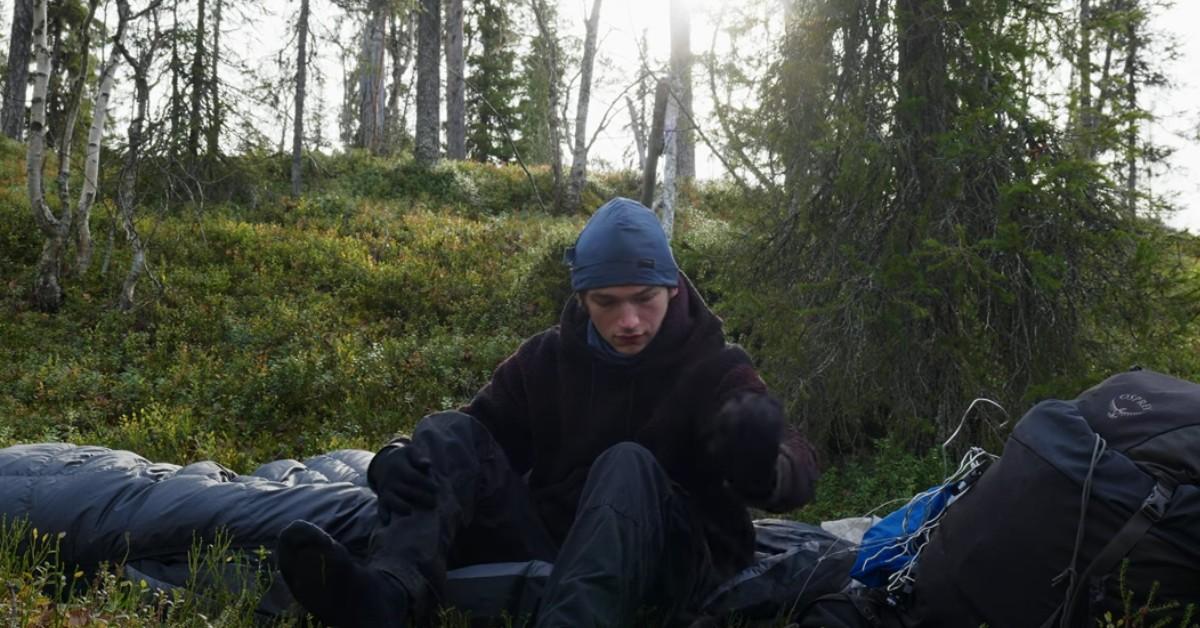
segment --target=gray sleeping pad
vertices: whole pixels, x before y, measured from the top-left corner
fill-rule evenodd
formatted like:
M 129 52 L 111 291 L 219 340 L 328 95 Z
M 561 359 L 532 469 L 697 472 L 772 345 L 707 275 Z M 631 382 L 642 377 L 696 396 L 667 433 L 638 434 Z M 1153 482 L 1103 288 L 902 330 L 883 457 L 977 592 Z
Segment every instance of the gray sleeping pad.
M 250 475 L 241 475 L 208 460 L 185 466 L 152 462 L 131 452 L 98 447 L 53 443 L 0 448 L 0 518 L 25 519 L 42 533 L 64 533 L 60 547 L 62 561 L 92 571 L 102 563 L 123 563 L 126 575 L 163 589 L 187 585 L 189 550 L 226 536 L 231 548 L 251 552 L 272 549 L 283 526 L 300 518 L 323 528 L 356 555 L 364 556 L 377 519 L 376 497 L 366 484 L 366 471 L 373 453 L 359 450 L 339 450 L 302 461 L 280 460 L 262 465 Z M 757 522 L 759 560 L 711 594 L 705 608 L 714 617 L 732 613 L 752 617 L 768 617 L 822 594 L 839 591 L 848 584 L 854 546 L 814 526 L 791 521 L 763 520 Z M 530 614 L 535 608 L 552 566 L 542 561 L 471 566 L 449 572 L 446 600 L 477 618 Z M 259 607 L 263 614 L 279 614 L 296 609 L 281 580 L 276 577 Z

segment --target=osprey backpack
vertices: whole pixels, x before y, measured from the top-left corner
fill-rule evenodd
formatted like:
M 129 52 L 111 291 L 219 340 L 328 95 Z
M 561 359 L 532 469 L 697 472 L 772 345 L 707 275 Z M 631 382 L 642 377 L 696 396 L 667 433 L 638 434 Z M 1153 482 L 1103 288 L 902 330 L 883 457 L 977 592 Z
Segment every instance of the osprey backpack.
M 1045 401 L 1032 408 L 1015 427 L 999 460 L 992 464 L 971 490 L 950 506 L 919 558 L 908 608 L 922 625 L 1004 628 L 1075 628 L 1093 625 L 1108 612 L 1120 619 L 1127 610 L 1149 612 L 1145 625 L 1179 621 L 1200 622 L 1200 385 L 1146 370 L 1137 370 L 1115 375 L 1071 401 Z

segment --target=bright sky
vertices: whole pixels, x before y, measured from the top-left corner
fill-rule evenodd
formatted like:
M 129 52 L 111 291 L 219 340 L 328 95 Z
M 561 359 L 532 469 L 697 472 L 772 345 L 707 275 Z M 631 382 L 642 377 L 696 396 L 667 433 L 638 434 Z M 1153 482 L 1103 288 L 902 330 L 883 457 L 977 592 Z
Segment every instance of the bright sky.
M 1150 109 L 1159 120 L 1150 130 L 1152 140 L 1175 149 L 1166 172 L 1152 182 L 1153 190 L 1158 193 L 1172 195 L 1180 210 L 1166 221 L 1173 226 L 1186 229 L 1194 234 L 1200 234 L 1200 75 L 1197 71 L 1200 67 L 1200 3 L 1195 0 L 1177 0 L 1175 5 L 1154 20 L 1157 27 L 1175 36 L 1178 44 L 1179 58 L 1165 68 L 1170 79 L 1176 83 L 1174 87 L 1152 97 Z

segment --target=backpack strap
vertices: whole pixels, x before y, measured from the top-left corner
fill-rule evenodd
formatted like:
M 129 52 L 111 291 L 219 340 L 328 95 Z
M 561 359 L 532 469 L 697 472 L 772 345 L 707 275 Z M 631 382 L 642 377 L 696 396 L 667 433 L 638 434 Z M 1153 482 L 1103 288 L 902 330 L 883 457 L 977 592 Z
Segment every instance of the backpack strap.
M 1043 623 L 1043 628 L 1049 628 L 1055 624 L 1057 618 L 1061 617 L 1060 627 L 1071 628 L 1073 617 L 1082 600 L 1083 591 L 1088 588 L 1092 578 L 1110 573 L 1151 528 L 1165 515 L 1175 491 L 1175 486 L 1160 479 L 1143 502 L 1141 506 L 1099 553 L 1076 582 L 1074 590 L 1068 593 L 1068 599 Z

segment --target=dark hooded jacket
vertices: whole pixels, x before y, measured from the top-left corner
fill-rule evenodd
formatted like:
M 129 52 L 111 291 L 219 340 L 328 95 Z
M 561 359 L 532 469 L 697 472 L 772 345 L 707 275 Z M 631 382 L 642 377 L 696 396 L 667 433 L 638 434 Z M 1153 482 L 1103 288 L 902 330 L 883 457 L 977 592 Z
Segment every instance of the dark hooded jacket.
M 515 471 L 527 475 L 535 506 L 550 532 L 561 542 L 572 524 L 589 468 L 601 452 L 622 441 L 635 441 L 650 450 L 687 499 L 704 532 L 718 577 L 727 578 L 753 561 L 754 535 L 747 504 L 778 512 L 795 508 L 811 499 L 816 473 L 811 447 L 794 431 L 787 428 L 776 464 L 776 483 L 768 496 L 751 500 L 737 493 L 726 483 L 722 467 L 707 454 L 716 414 L 726 401 L 739 394 L 766 394 L 766 388 L 745 351 L 725 342 L 721 320 L 712 313 L 688 279 L 680 274 L 680 290 L 670 302 L 660 330 L 633 365 L 612 365 L 597 358 L 587 343 L 588 314 L 574 297 L 567 302 L 557 325 L 525 341 L 520 348 L 497 368 L 492 379 L 463 410 L 485 425 L 505 451 Z

